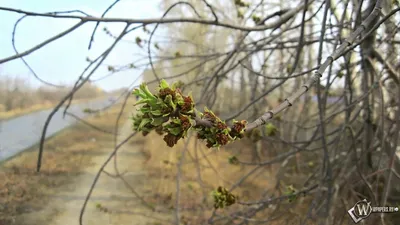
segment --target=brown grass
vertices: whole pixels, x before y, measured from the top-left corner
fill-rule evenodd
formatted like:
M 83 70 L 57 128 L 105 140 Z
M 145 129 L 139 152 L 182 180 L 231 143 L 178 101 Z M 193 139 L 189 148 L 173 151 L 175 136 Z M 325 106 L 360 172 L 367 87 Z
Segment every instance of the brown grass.
M 229 164 L 228 158 L 234 155 L 242 161 L 248 162 L 252 161 L 252 143 L 246 138 L 218 150 L 206 148 L 205 143 L 198 141 L 193 137 L 188 143 L 181 171 L 180 192 L 180 204 L 182 221 L 186 221 L 190 224 L 206 224 L 213 210 L 213 200 L 210 193 L 219 186 L 229 188 L 255 166 L 239 166 Z M 176 202 L 176 182 L 178 171 L 178 165 L 186 143 L 181 139 L 175 147 L 169 149 L 162 137 L 153 132 L 145 137 L 139 137 L 130 144 L 141 147 L 148 160 L 143 165 L 151 174 L 146 181 L 149 190 L 154 193 L 152 198 L 148 199 L 151 203 L 166 208 L 173 209 Z M 309 168 L 302 164 L 302 172 L 295 171 L 295 158 L 289 159 L 288 168 L 278 174 L 284 174 L 280 189 L 275 189 L 276 179 L 281 162 L 274 165 L 261 168 L 232 192 L 243 202 L 255 201 L 265 198 L 260 196 L 268 189 L 272 191 L 265 197 L 285 195 L 285 187 L 291 185 L 297 188 L 303 185 L 309 174 Z M 299 215 L 305 216 L 311 203 L 311 197 L 300 197 L 290 204 L 287 200 L 280 203 L 279 207 L 276 205 L 257 214 L 253 219 L 264 220 L 272 216 L 284 215 L 276 221 L 267 222 L 270 224 L 298 224 Z M 271 143 L 263 143 L 260 160 L 265 161 L 287 151 L 284 146 Z M 250 209 L 249 207 L 237 204 L 224 209 L 218 209 L 219 214 L 229 215 L 233 211 Z M 300 104 L 295 106 L 297 112 L 304 106 Z M 244 220 L 239 219 L 231 221 L 232 225 Z M 280 103 L 276 101 L 269 101 L 274 106 Z M 310 220 L 307 224 L 314 224 Z M 291 223 L 286 223 L 288 218 Z M 140 146 L 137 141 L 141 141 Z
M 195 224 L 203 224 L 207 218 L 211 215 L 213 207 L 213 200 L 210 195 L 211 191 L 216 189 L 219 185 L 229 188 L 244 175 L 255 167 L 243 167 L 229 164 L 228 159 L 230 156 L 235 155 L 243 161 L 251 161 L 251 154 L 248 140 L 242 140 L 223 148 L 219 151 L 206 148 L 204 143 L 193 139 L 188 142 L 187 149 L 182 166 L 180 190 L 180 203 L 183 221 L 187 220 Z M 148 200 L 154 204 L 161 205 L 166 208 L 172 208 L 176 200 L 176 185 L 177 165 L 181 156 L 182 152 L 185 147 L 185 142 L 181 140 L 178 145 L 172 148 L 167 147 L 161 136 L 155 133 L 151 133 L 145 137 L 141 137 L 143 143 L 142 150 L 147 157 L 147 161 L 143 164 L 151 174 L 147 184 L 154 194 L 153 198 Z M 274 187 L 275 180 L 269 168 L 263 168 L 248 178 L 241 186 L 233 191 L 233 194 L 238 195 L 241 201 L 253 201 L 260 198 L 260 194 L 268 188 Z M 243 207 L 239 205 L 234 205 L 230 207 L 222 210 L 226 213 Z
M 53 107 L 65 96 L 72 90 L 72 85 L 63 85 L 66 87 L 60 88 L 56 88 L 45 86 L 37 88 L 32 87 L 26 80 L 18 77 L 2 76 L 0 78 L 0 101 L 0 120 L 10 119 L 11 118 L 28 113 Z M 104 96 L 106 93 L 98 87 L 92 84 L 86 83 L 74 95 L 74 102 L 76 103 Z
M 97 151 L 111 146 L 113 135 L 102 133 L 91 128 L 83 124 L 79 123 L 63 131 L 58 135 L 48 140 L 45 144 L 45 151 L 43 157 L 43 165 L 40 173 L 35 173 L 38 147 L 34 147 L 26 151 L 1 165 L 0 178 L 0 224 L 10 224 L 16 216 L 27 211 L 38 210 L 49 200 L 44 197 L 50 193 L 54 192 L 55 188 L 67 183 L 72 178 L 82 171 L 82 169 L 90 164 L 90 160 Z M 121 103 L 106 111 L 88 119 L 89 122 L 96 125 L 104 130 L 113 131 L 115 120 L 119 112 Z M 127 118 L 129 114 L 125 113 L 123 118 Z M 127 120 L 122 119 L 121 124 Z
M 0 210 L 0 223 L 13 220 L 12 218 L 28 210 L 39 210 L 41 205 L 45 205 L 48 200 L 44 196 L 58 187 L 68 182 L 88 164 L 92 155 L 96 154 L 96 150 L 107 148 L 113 137 L 100 133 L 81 124 L 79 124 L 66 130 L 47 142 L 43 161 L 44 165 L 40 174 L 35 173 L 37 148 L 33 148 L 31 152 L 26 152 L 3 165 L 3 170 L 0 174 L 0 206 L 7 206 Z M 252 157 L 251 146 L 247 138 L 227 146 L 219 151 L 206 148 L 204 143 L 197 141 L 193 139 L 189 140 L 182 167 L 180 189 L 180 201 L 182 221 L 189 221 L 193 224 L 204 224 L 205 219 L 209 218 L 213 209 L 213 204 L 210 192 L 220 186 L 229 187 L 254 167 L 244 167 L 229 164 L 228 158 L 234 154 L 242 161 L 251 161 Z M 168 148 L 160 136 L 153 132 L 145 137 L 136 137 L 130 143 L 133 147 L 140 148 L 147 158 L 143 166 L 150 174 L 146 180 L 143 192 L 152 193 L 146 199 L 150 204 L 169 209 L 173 209 L 176 199 L 176 184 L 177 166 L 186 142 L 181 140 L 175 148 Z M 261 198 L 261 194 L 267 189 L 272 189 L 276 182 L 275 179 L 276 167 L 265 167 L 252 175 L 241 185 L 232 192 L 240 197 L 240 201 L 254 201 Z M 118 110 L 115 106 L 113 109 L 99 117 L 91 118 L 90 121 L 107 130 L 111 130 Z M 235 205 L 218 211 L 227 214 L 235 210 L 249 208 L 246 206 Z M 303 208 L 308 207 L 309 201 L 302 200 L 289 205 L 285 202 L 283 208 L 294 208 L 296 204 L 304 204 Z M 255 217 L 263 220 L 272 214 L 273 209 L 267 209 Z M 277 191 L 271 191 L 268 195 L 275 194 L 275 196 L 282 194 Z M 262 156 L 262 161 L 271 156 Z M 123 116 L 127 118 L 127 113 Z M 134 187 L 136 183 L 131 183 Z M 97 141 L 93 142 L 94 137 Z
M 27 107 L 21 108 L 18 107 L 8 111 L 1 111 L 0 109 L 0 121 L 3 120 L 8 120 L 27 114 L 35 112 L 52 108 L 56 106 L 58 102 L 54 102 L 46 101 L 47 102 L 32 105 Z M 102 99 L 105 97 L 97 97 L 99 98 L 89 99 L 81 99 L 73 100 L 71 104 L 73 105 L 98 99 Z

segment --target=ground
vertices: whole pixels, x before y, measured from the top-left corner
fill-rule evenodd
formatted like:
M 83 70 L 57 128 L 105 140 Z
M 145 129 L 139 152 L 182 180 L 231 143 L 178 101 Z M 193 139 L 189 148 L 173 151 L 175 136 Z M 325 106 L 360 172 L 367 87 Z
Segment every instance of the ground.
M 157 224 L 159 220 L 151 218 L 154 213 L 150 208 L 142 204 L 141 200 L 135 197 L 131 190 L 127 187 L 121 179 L 113 177 L 103 173 L 98 182 L 86 209 L 83 219 L 84 225 L 92 225 L 99 224 L 99 220 L 108 225 L 131 224 L 144 225 Z M 75 178 L 72 182 L 57 189 L 56 194 L 51 196 L 51 202 L 45 207 L 41 211 L 23 215 L 20 219 L 28 223 L 21 222 L 21 225 L 37 225 L 41 224 L 56 225 L 78 224 L 78 220 L 82 206 L 91 185 L 98 170 L 108 157 L 112 149 L 108 148 L 97 152 L 98 153 L 92 159 L 92 165 L 86 168 L 82 174 Z M 144 159 L 143 154 L 136 147 L 136 149 L 127 144 L 119 153 L 117 159 L 119 172 L 124 173 L 124 177 L 129 184 L 134 184 L 133 188 L 141 195 L 151 194 L 151 189 L 145 189 L 146 173 L 142 167 Z M 124 126 L 118 142 L 131 133 L 131 125 L 128 121 Z M 112 174 L 115 174 L 114 163 L 110 162 L 104 170 Z M 167 220 L 168 215 L 165 215 L 161 221 Z M 159 217 L 160 212 L 156 212 Z
M 176 220 L 176 209 L 177 193 L 179 193 L 179 216 L 181 224 L 204 224 L 213 212 L 213 200 L 209 193 L 219 186 L 230 187 L 253 168 L 233 165 L 228 160 L 234 154 L 244 161 L 249 161 L 251 157 L 248 141 L 244 140 L 219 150 L 205 148 L 205 144 L 192 138 L 182 140 L 173 148 L 167 147 L 162 137 L 154 132 L 145 137 L 138 135 L 128 142 L 118 153 L 117 159 L 119 172 L 124 175 L 124 180 L 112 176 L 115 172 L 113 159 L 105 169 L 109 175 L 102 173 L 86 209 L 83 219 L 85 225 L 100 224 L 123 224 L 144 225 L 169 224 Z M 78 225 L 79 215 L 86 196 L 97 172 L 112 151 L 114 144 L 113 135 L 101 133 L 83 124 L 79 124 L 67 129 L 48 141 L 46 145 L 42 170 L 39 174 L 35 172 L 37 152 L 37 146 L 2 165 L 0 173 L 0 205 L 4 207 L 0 212 L 0 225 Z M 233 193 L 239 195 L 242 201 L 257 199 L 265 188 L 275 184 L 270 168 L 263 168 L 252 175 L 242 184 L 235 189 Z M 119 111 L 118 106 L 99 116 L 89 119 L 90 122 L 108 131 L 112 130 Z M 133 109 L 131 106 L 121 117 L 119 141 L 131 133 L 131 123 L 128 118 Z M 219 212 L 225 214 L 243 207 L 237 204 Z M 176 182 L 179 176 L 179 192 Z
M 63 131 L 46 143 L 42 170 L 39 174 L 35 172 L 35 166 L 38 148 L 35 147 L 2 164 L 0 172 L 0 225 L 58 225 L 78 224 L 79 214 L 86 196 L 97 172 L 112 150 L 114 145 L 113 135 L 102 133 L 94 130 L 83 124 L 78 124 Z M 84 217 L 84 224 L 98 224 L 99 220 L 106 224 L 156 224 L 160 220 L 148 218 L 153 212 L 153 206 L 146 206 L 131 192 L 134 191 L 144 196 L 151 193 L 151 188 L 145 187 L 146 174 L 142 168 L 145 157 L 141 151 L 142 141 L 133 139 L 129 144 L 120 149 L 117 158 L 119 171 L 124 174 L 124 178 L 127 183 L 134 186 L 128 188 L 121 179 L 102 174 L 87 206 Z M 89 119 L 90 122 L 108 131 L 112 131 L 116 119 L 121 105 L 117 106 L 102 114 Z M 118 142 L 131 133 L 131 124 L 128 119 L 132 109 L 128 108 L 122 116 L 121 128 L 118 137 Z M 112 160 L 104 170 L 111 174 L 115 174 L 114 164 Z M 157 215 L 164 215 L 158 211 Z M 164 220 L 169 216 L 163 216 Z M 127 104 L 131 106 L 132 102 Z

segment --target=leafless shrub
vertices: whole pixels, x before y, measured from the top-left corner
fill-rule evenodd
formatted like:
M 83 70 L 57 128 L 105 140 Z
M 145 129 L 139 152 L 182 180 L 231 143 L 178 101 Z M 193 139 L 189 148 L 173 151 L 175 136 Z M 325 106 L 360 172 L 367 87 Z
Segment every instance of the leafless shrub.
M 162 18 L 144 19 L 106 18 L 106 14 L 118 1 L 109 7 L 101 18 L 62 13 L 45 14 L 1 7 L 0 10 L 18 13 L 24 16 L 36 16 L 60 19 L 78 19 L 76 25 L 28 50 L 0 60 L 3 63 L 25 56 L 69 33 L 86 23 L 101 24 L 115 22 L 126 23 L 125 29 L 117 35 L 105 30 L 114 39 L 114 43 L 95 60 L 91 61 L 87 69 L 77 81 L 75 88 L 66 94 L 55 110 L 74 97 L 77 90 L 90 80 L 94 72 L 104 61 L 118 42 L 127 41 L 144 49 L 148 61 L 140 65 L 130 64 L 120 68 L 110 66 L 110 72 L 126 69 L 147 68 L 142 76 L 153 92 L 161 78 L 171 81 L 183 81 L 182 92 L 192 91 L 197 107 L 207 106 L 223 119 L 243 118 L 252 121 L 246 128 L 252 141 L 244 150 L 253 155 L 251 159 L 238 157 L 234 162 L 243 168 L 241 176 L 234 181 L 228 191 L 233 191 L 267 167 L 274 172 L 276 183 L 272 188 L 252 190 L 258 195 L 253 200 L 241 201 L 224 211 L 214 210 L 207 219 L 202 218 L 200 224 L 258 224 L 273 221 L 280 216 L 279 224 L 342 224 L 349 220 L 347 212 L 358 200 L 366 198 L 374 205 L 393 206 L 398 200 L 400 163 L 395 151 L 399 145 L 400 123 L 400 104 L 398 43 L 398 13 L 400 9 L 397 1 L 323 1 L 303 0 L 286 2 L 254 1 L 225 1 L 217 2 L 192 0 L 187 2 L 163 1 L 165 13 Z M 181 182 L 185 173 L 182 166 L 192 152 L 185 147 L 177 164 L 175 199 L 175 224 L 182 222 Z M 132 137 L 134 133 L 120 143 L 115 143 L 115 149 L 97 174 L 81 213 L 80 224 L 88 200 L 106 164 L 117 155 L 118 149 Z M 374 214 L 365 222 L 371 224 L 398 224 L 398 216 L 391 214 Z M 124 38 L 129 32 L 141 28 L 148 32 L 148 37 Z M 169 31 L 168 37 L 156 36 L 157 26 L 166 26 Z M 40 169 L 44 138 L 47 130 L 45 126 L 39 155 L 38 170 Z M 199 165 L 199 161 L 192 158 L 192 162 Z M 89 47 L 96 35 L 95 29 Z M 201 177 L 202 170 L 196 175 Z M 46 123 L 52 119 L 52 113 Z

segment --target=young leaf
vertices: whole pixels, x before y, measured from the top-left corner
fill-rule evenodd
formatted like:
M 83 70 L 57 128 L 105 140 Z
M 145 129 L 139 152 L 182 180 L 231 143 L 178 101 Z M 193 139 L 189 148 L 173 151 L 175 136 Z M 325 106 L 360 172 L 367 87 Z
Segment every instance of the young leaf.
M 160 117 L 156 118 L 153 118 L 153 122 L 152 120 L 151 125 L 155 126 L 159 126 L 163 123 L 166 122 L 165 119 L 166 118 Z
M 185 103 L 183 98 L 181 94 L 177 93 L 176 94 L 176 100 L 177 104 L 181 106 Z
M 174 112 L 176 110 L 176 106 L 174 102 L 172 101 L 172 97 L 171 95 L 167 95 L 165 99 L 165 103 L 167 103 L 167 105 L 171 106 L 173 109 Z
M 146 94 L 140 89 L 136 89 L 131 93 L 142 98 L 146 98 Z
M 145 114 L 150 112 L 150 108 L 144 107 L 142 107 L 138 110 L 143 114 Z
M 297 189 L 294 188 L 293 185 L 289 185 L 288 187 L 287 185 L 287 190 L 285 191 L 285 195 L 288 195 L 288 199 L 290 203 L 291 202 L 295 200 L 296 200 L 297 196 L 295 193 L 297 192 Z
M 277 129 L 273 124 L 269 123 L 266 125 L 266 132 L 267 136 L 274 136 L 276 134 L 277 130 Z
M 136 39 L 135 40 L 137 45 L 141 47 L 141 43 L 142 41 L 140 37 L 136 37 Z
M 177 118 L 172 118 L 171 122 L 172 120 L 172 122 L 177 124 L 181 124 L 181 120 Z
M 236 156 L 232 156 L 228 158 L 229 163 L 233 165 L 238 165 L 239 163 L 239 161 L 237 157 Z
M 134 104 L 134 106 L 142 104 L 149 103 L 149 99 L 143 98 L 141 99 L 137 102 Z
M 163 89 L 170 87 L 169 86 L 169 85 L 163 78 L 160 82 L 160 88 Z
M 172 134 L 176 136 L 178 136 L 181 132 L 182 131 L 180 127 L 175 127 L 173 128 L 168 128 L 168 131 Z
M 138 130 L 142 130 L 144 126 L 145 126 L 152 121 L 151 120 L 150 118 L 143 118 L 138 128 Z
M 178 88 L 180 88 L 185 84 L 183 82 L 179 80 L 179 81 L 176 82 L 172 84 L 171 88 L 174 90 Z
M 237 17 L 243 19 L 244 18 L 244 14 L 242 10 L 240 9 L 238 9 L 237 12 Z
M 260 17 L 256 16 L 257 15 L 253 15 L 252 18 L 253 21 L 257 24 L 261 21 Z
M 115 70 L 113 66 L 108 66 L 108 71 L 112 72 L 116 71 Z
M 162 114 L 161 110 L 158 109 L 156 110 L 151 111 L 151 114 L 155 116 L 161 116 Z
M 144 83 L 140 85 L 140 88 L 147 97 L 153 99 L 157 99 L 150 91 L 145 83 Z

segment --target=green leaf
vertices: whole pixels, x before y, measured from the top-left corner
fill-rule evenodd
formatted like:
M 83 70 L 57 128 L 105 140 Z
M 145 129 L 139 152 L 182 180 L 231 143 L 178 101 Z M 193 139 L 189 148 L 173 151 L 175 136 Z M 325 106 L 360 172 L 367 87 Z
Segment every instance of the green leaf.
M 181 88 L 184 84 L 184 82 L 183 82 L 179 80 L 179 81 L 176 82 L 172 84 L 172 89 L 175 90 L 177 88 Z
M 215 135 L 218 131 L 218 129 L 214 127 L 211 127 L 210 130 L 213 135 Z
M 285 191 L 285 195 L 289 196 L 288 197 L 289 202 L 291 202 L 297 199 L 297 194 L 296 196 L 297 189 L 294 188 L 293 185 L 290 185 L 286 187 L 288 189 Z
M 149 103 L 149 99 L 143 98 L 141 99 L 137 102 L 134 104 L 134 106 L 142 104 Z
M 167 95 L 165 99 L 165 103 L 167 103 L 167 105 L 171 106 L 173 109 L 174 112 L 176 110 L 176 106 L 174 102 L 172 101 L 172 97 L 171 95 Z
M 147 125 L 147 124 L 151 122 L 151 119 L 149 118 L 143 118 L 138 128 L 139 130 L 143 129 L 143 127 Z
M 291 195 L 289 195 L 288 198 L 289 202 L 292 202 L 296 200 L 297 199 L 297 195 L 293 194 Z
M 168 128 L 168 131 L 172 134 L 176 136 L 178 136 L 181 132 L 182 131 L 180 127 L 174 127 L 172 128 Z
M 266 126 L 266 132 L 267 136 L 274 136 L 276 134 L 277 130 L 277 129 L 272 123 L 268 123 Z
M 256 16 L 257 15 L 253 15 L 252 18 L 253 21 L 257 24 L 261 21 L 260 17 Z
M 288 73 L 290 73 L 292 70 L 292 65 L 291 64 L 287 64 L 286 71 Z
M 140 45 L 142 41 L 140 37 L 136 37 L 136 39 L 135 40 L 137 45 L 140 46 Z
M 145 131 L 148 132 L 152 131 L 152 128 L 143 127 L 141 130 L 141 131 Z
M 113 66 L 108 66 L 108 71 L 112 72 L 116 71 L 115 70 Z
M 153 99 L 157 99 L 150 91 L 148 88 L 148 86 L 144 83 L 140 85 L 140 88 L 147 97 Z
M 228 162 L 233 165 L 238 165 L 239 163 L 239 161 L 237 157 L 236 156 L 232 156 L 228 158 Z
M 146 94 L 140 89 L 136 89 L 131 93 L 142 98 L 146 98 Z
M 216 143 L 216 140 L 213 138 L 208 136 L 207 139 L 208 141 L 212 143 Z
M 160 109 L 163 109 L 168 108 L 167 104 L 163 101 L 161 99 L 157 99 L 159 100 L 156 102 L 156 107 Z
M 162 108 L 157 105 L 158 100 L 156 99 L 151 99 L 148 103 L 148 104 L 152 110 L 156 110 Z
M 153 121 L 150 123 L 154 126 L 159 126 L 163 123 L 165 122 L 165 118 L 161 117 L 156 117 L 158 118 L 153 118 Z
M 172 118 L 171 121 L 176 124 L 181 124 L 181 120 L 177 118 Z
M 150 109 L 146 107 L 141 107 L 139 111 L 143 114 L 149 113 L 150 111 Z
M 239 9 L 237 11 L 237 16 L 238 18 L 242 18 L 243 20 L 244 16 L 243 10 Z
M 151 111 L 151 114 L 155 116 L 161 116 L 162 114 L 161 110 L 158 109 L 156 110 Z
M 178 93 L 176 93 L 176 101 L 178 105 L 184 105 L 184 103 L 185 103 L 183 98 L 182 95 L 181 95 Z
M 170 87 L 169 86 L 169 85 L 163 78 L 160 82 L 160 88 L 163 89 Z

